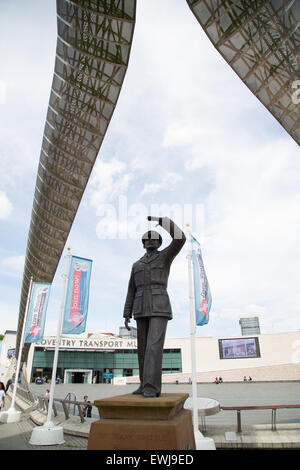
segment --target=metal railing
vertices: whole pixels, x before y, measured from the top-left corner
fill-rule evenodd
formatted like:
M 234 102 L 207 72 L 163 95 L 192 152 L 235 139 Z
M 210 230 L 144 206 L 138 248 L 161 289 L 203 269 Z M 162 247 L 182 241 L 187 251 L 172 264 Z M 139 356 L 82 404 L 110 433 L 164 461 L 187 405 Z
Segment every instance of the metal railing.
M 271 425 L 272 425 L 271 429 L 276 432 L 276 413 L 278 409 L 287 409 L 300 408 L 300 404 L 296 404 L 292 405 L 284 404 L 286 405 L 271 405 L 249 406 L 221 406 L 221 409 L 227 411 L 236 411 L 237 413 L 237 431 L 238 433 L 242 432 L 241 415 L 241 411 L 258 410 L 268 410 L 268 409 L 272 410 Z
M 58 414 L 57 410 L 57 406 L 59 403 L 62 407 L 66 421 L 71 417 L 70 410 L 70 406 L 73 405 L 73 411 L 74 409 L 73 417 L 75 414 L 75 410 L 77 409 L 80 420 L 82 423 L 85 422 L 85 415 L 83 410 L 87 403 L 83 401 L 71 400 L 64 399 L 54 398 L 53 403 L 53 411 L 55 418 Z M 39 409 L 48 411 L 49 398 L 41 395 L 36 395 L 39 403 Z M 88 404 L 93 407 L 93 403 Z
M 65 416 L 65 420 L 67 420 L 72 416 L 76 416 L 76 410 L 80 419 L 81 423 L 85 422 L 85 417 L 84 408 L 86 407 L 87 403 L 83 401 L 77 401 L 75 394 L 68 393 L 64 399 L 56 398 L 54 396 L 53 405 L 53 413 L 55 417 L 58 415 L 58 410 L 61 406 L 63 412 Z M 16 394 L 18 398 L 19 398 L 28 405 L 35 406 L 38 411 L 42 412 L 48 412 L 49 398 L 42 395 L 34 394 L 30 391 L 18 386 Z M 13 383 L 10 387 L 10 392 L 14 391 L 13 390 Z M 95 408 L 92 402 L 88 405 Z M 71 406 L 73 409 L 73 413 L 71 413 Z M 75 399 L 70 399 L 73 395 Z
M 34 402 L 35 400 L 33 395 L 30 390 L 26 389 L 23 388 L 18 385 L 16 394 L 24 401 L 30 405 L 30 404 L 34 404 Z M 14 389 L 14 384 L 11 384 L 9 388 L 9 389 L 12 393 Z
M 74 393 L 70 392 L 66 395 L 66 396 L 64 400 L 69 402 L 73 400 L 74 402 L 78 401 L 76 399 L 76 395 Z M 74 403 L 73 408 L 73 414 L 75 415 L 76 406 Z M 72 404 L 68 403 L 68 410 L 70 413 L 70 405 Z

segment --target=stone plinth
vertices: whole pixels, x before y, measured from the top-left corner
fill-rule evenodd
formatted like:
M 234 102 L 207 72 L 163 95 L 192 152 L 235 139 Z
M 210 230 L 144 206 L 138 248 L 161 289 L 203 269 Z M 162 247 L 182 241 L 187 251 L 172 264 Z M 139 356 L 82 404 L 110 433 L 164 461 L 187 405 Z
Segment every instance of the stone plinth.
M 157 398 L 145 398 L 141 395 L 135 395 L 129 394 L 97 400 L 93 404 L 99 408 L 101 419 L 92 423 L 88 443 L 88 450 L 180 450 L 195 449 L 195 444 L 191 411 L 183 409 L 184 402 L 188 398 L 189 394 L 178 393 L 174 394 L 163 394 Z

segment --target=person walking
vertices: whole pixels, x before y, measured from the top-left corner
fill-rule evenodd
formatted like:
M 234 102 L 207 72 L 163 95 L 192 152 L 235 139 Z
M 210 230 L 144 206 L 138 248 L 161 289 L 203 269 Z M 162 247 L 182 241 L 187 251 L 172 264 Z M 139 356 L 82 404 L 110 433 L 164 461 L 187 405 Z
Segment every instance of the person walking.
M 86 395 L 85 394 L 84 399 L 85 404 L 82 408 L 84 418 L 85 417 L 91 417 L 92 406 L 90 401 L 88 400 L 88 396 Z
M 7 382 L 5 390 L 5 392 L 6 394 L 9 388 L 12 383 L 12 379 L 9 379 Z
M 2 408 L 2 405 L 4 409 L 5 403 L 5 387 L 3 383 L 4 382 L 0 382 L 0 412 Z

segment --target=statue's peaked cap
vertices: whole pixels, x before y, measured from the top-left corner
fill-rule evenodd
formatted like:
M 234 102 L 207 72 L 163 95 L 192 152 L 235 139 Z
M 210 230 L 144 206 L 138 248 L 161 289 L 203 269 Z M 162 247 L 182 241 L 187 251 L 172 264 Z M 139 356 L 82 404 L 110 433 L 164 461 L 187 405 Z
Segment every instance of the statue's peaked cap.
M 144 243 L 145 240 L 150 240 L 148 239 L 155 240 L 159 240 L 160 244 L 159 247 L 162 243 L 162 238 L 160 234 L 158 232 L 150 230 L 145 233 L 144 234 L 142 237 L 142 242 Z

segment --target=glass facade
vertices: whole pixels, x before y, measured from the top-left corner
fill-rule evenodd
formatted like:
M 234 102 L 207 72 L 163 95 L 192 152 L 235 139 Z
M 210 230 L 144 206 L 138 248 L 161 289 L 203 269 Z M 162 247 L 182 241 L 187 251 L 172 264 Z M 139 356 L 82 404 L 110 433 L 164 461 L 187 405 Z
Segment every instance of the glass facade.
M 123 377 L 137 375 L 139 374 L 137 349 L 125 349 L 101 351 L 97 350 L 71 350 L 60 350 L 58 358 L 57 377 L 69 383 L 85 383 L 89 380 L 94 383 L 110 383 L 112 377 Z M 54 354 L 54 350 L 48 349 L 41 347 L 36 347 L 33 358 L 31 380 L 32 382 L 38 377 L 45 377 L 51 380 Z M 164 349 L 162 368 L 163 373 L 175 373 L 182 372 L 181 349 Z M 88 375 L 88 371 L 92 371 L 92 374 Z

